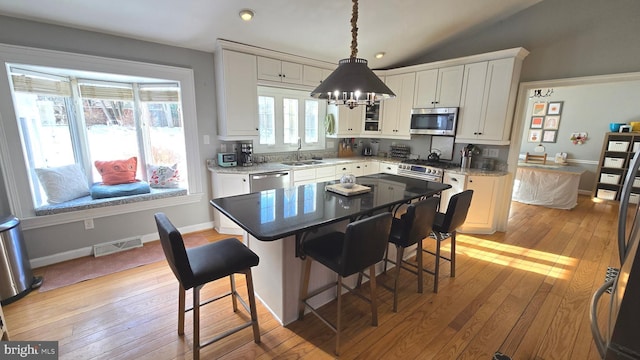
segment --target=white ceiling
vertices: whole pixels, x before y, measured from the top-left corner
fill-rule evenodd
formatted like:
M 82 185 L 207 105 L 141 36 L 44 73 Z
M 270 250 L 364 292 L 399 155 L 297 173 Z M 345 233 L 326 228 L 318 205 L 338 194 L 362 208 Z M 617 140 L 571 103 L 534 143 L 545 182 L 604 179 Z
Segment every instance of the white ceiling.
M 216 38 L 220 38 L 335 63 L 350 54 L 352 1 L 346 0 L 158 0 L 115 0 L 103 1 L 79 0 L 0 0 L 0 14 L 27 19 L 199 50 L 213 52 Z M 510 16 L 543 0 L 359 0 L 358 56 L 367 59 L 371 68 L 383 68 L 409 60 L 471 28 L 493 23 Z M 237 14 L 244 8 L 254 9 L 256 16 L 252 22 L 243 22 Z M 383 51 L 387 54 L 382 60 L 375 59 L 374 54 Z

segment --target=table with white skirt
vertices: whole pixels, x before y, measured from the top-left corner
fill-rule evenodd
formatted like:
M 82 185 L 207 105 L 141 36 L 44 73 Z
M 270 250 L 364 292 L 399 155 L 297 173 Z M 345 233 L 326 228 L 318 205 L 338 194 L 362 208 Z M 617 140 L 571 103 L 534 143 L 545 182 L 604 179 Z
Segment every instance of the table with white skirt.
M 536 164 L 520 162 L 517 169 L 512 196 L 512 200 L 523 203 L 561 209 L 571 209 L 577 205 L 578 189 L 581 175 L 586 171 L 582 168 L 577 166 L 564 165 L 552 163 L 548 165 Z

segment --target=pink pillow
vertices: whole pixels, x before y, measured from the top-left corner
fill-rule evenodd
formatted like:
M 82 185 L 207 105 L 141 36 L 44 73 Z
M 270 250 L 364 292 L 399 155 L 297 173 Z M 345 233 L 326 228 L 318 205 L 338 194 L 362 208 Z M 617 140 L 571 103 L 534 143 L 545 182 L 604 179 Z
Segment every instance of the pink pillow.
M 137 157 L 132 157 L 126 160 L 100 161 L 99 160 L 95 161 L 95 165 L 102 178 L 102 183 L 106 185 L 113 185 L 136 182 Z

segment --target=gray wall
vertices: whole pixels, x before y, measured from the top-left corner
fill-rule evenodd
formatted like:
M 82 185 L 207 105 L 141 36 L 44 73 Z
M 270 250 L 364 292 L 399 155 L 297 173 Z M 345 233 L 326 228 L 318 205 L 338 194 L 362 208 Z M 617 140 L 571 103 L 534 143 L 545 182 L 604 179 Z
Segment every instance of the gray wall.
M 213 63 L 213 54 L 85 31 L 0 16 L 0 43 L 79 53 L 114 58 L 189 68 L 194 70 L 199 135 L 201 140 L 204 134 L 210 135 L 212 141 L 211 145 L 203 145 L 200 139 L 200 150 L 203 186 L 206 194 L 200 203 L 158 209 L 95 219 L 95 230 L 84 230 L 83 222 L 78 222 L 24 231 L 24 236 L 30 258 L 36 258 L 86 247 L 94 244 L 153 233 L 156 231 L 153 216 L 154 211 L 164 211 L 178 227 L 208 223 L 212 221 L 211 210 L 208 201 L 211 197 L 209 174 L 205 167 L 205 159 L 213 157 L 217 146 L 216 135 L 216 118 Z M 0 211 L 8 204 L 3 185 L 0 195 Z M 5 113 L 9 109 L 0 109 L 0 114 Z
M 531 52 L 524 61 L 521 76 L 521 82 L 640 71 L 640 43 L 640 0 L 545 0 L 505 20 L 484 29 L 473 29 L 462 35 L 456 40 L 429 52 L 406 64 L 415 64 L 452 58 L 522 46 Z

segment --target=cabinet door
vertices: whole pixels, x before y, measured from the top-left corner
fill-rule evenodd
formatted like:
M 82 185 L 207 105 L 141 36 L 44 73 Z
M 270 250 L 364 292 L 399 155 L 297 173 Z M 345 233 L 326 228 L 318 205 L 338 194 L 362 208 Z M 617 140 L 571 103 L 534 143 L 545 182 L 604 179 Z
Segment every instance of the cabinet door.
M 301 64 L 284 61 L 281 62 L 282 76 L 282 82 L 290 83 L 295 84 L 303 84 L 303 67 Z
M 483 103 L 483 97 L 486 79 L 487 68 L 488 62 L 482 62 L 466 65 L 465 64 L 464 77 L 461 98 L 461 104 L 458 119 L 456 138 L 477 139 L 479 130 L 478 129 L 482 117 Z
M 464 70 L 464 66 L 461 65 L 444 68 L 421 71 L 416 73 L 416 83 L 413 107 L 418 108 L 449 107 L 459 107 Z
M 493 220 L 495 209 L 495 202 L 497 177 L 489 176 L 469 176 L 466 186 L 466 188 L 474 191 L 470 208 L 465 222 L 462 228 L 474 228 L 493 229 Z
M 303 84 L 316 87 L 325 79 L 323 69 L 316 67 L 307 65 L 303 65 Z
M 257 75 L 258 79 L 265 80 L 281 82 L 282 77 L 281 62 L 280 60 L 262 57 L 257 57 Z
M 484 102 L 483 121 L 479 129 L 482 134 L 481 138 L 487 140 L 509 140 L 514 106 L 514 102 L 510 96 L 514 82 L 513 75 L 515 60 L 514 58 L 503 59 L 490 61 L 487 68 L 487 79 L 484 91 Z
M 439 69 L 438 74 L 438 79 L 436 95 L 436 107 L 460 107 L 460 101 L 464 69 L 464 65 L 445 68 Z
M 333 114 L 335 123 L 335 134 L 331 135 L 331 137 L 350 137 L 359 136 L 363 127 L 364 109 L 361 105 L 350 110 L 347 106 L 337 105 L 328 105 L 328 112 Z
M 379 162 L 375 161 L 367 161 L 369 162 L 364 162 L 362 165 L 364 170 L 362 175 L 368 175 L 375 174 L 380 172 L 380 167 Z
M 239 195 L 249 193 L 250 189 L 249 176 L 244 174 L 225 174 L 213 173 L 213 194 L 215 198 Z M 227 217 L 216 210 L 214 210 L 214 218 L 216 229 L 219 233 L 239 234 L 243 233 L 242 229 Z
M 218 101 L 218 133 L 220 137 L 249 136 L 258 136 L 258 128 L 257 79 L 256 56 L 222 49 L 221 63 L 217 62 L 217 68 L 222 70 L 222 73 L 217 73 L 217 82 L 218 86 L 216 90 Z
M 398 170 L 398 164 L 396 163 L 380 162 L 379 167 L 379 172 L 384 173 L 396 175 Z
M 382 133 L 385 137 L 394 138 L 410 138 L 410 120 L 411 110 L 413 106 L 413 94 L 415 82 L 415 73 L 387 76 L 386 81 L 387 86 L 396 94 L 395 98 L 383 100 Z
M 466 186 L 466 175 L 462 174 L 452 173 L 446 170 L 443 177 L 443 183 L 446 184 L 451 185 L 451 188 L 443 191 L 441 193 L 440 209 L 439 211 L 444 213 L 447 210 L 449 201 L 452 196 L 465 190 Z
M 416 78 L 414 100 L 413 107 L 418 108 L 433 108 L 436 97 L 436 90 L 438 78 L 438 69 L 433 69 L 431 70 L 420 71 L 416 73 Z

